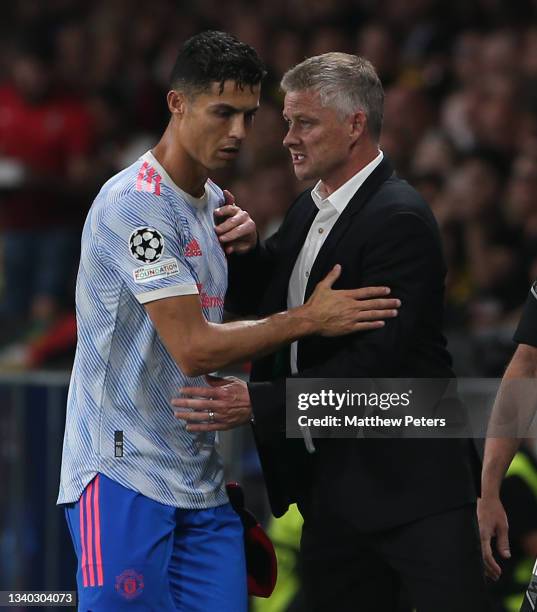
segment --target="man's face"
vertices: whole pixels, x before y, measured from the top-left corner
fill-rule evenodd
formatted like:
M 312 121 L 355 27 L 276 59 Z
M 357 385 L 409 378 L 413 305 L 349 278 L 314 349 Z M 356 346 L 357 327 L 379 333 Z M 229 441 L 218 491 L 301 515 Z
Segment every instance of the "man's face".
M 300 180 L 321 180 L 329 182 L 339 175 L 348 162 L 350 148 L 352 144 L 351 131 L 352 119 L 341 119 L 335 110 L 329 107 L 322 107 L 319 93 L 309 90 L 288 92 L 285 97 L 283 115 L 288 124 L 288 131 L 283 141 L 284 146 L 288 148 L 291 154 L 295 175 Z
M 254 116 L 259 105 L 260 85 L 252 87 L 246 85 L 243 89 L 237 88 L 235 81 L 226 81 L 220 94 L 220 83 L 213 83 L 210 91 L 185 99 L 184 110 L 179 128 L 181 143 L 191 157 L 208 169 L 216 169 L 226 166 L 237 157 L 242 143 L 253 123 Z

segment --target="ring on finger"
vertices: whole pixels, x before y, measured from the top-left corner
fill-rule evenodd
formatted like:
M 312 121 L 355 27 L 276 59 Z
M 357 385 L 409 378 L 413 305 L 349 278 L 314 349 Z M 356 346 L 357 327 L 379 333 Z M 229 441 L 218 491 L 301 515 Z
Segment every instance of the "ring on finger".
M 209 422 L 212 423 L 216 422 L 215 421 L 215 413 L 211 410 L 209 410 L 208 413 Z

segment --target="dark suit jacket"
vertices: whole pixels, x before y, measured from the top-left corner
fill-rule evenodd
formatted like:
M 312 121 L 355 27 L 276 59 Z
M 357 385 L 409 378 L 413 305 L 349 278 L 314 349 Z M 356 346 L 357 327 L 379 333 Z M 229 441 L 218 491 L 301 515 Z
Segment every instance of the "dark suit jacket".
M 388 320 L 384 328 L 335 338 L 310 336 L 298 341 L 298 376 L 306 378 L 417 377 L 452 378 L 451 361 L 442 332 L 445 267 L 437 224 L 426 202 L 405 182 L 396 177 L 386 157 L 359 189 L 337 221 L 320 250 L 310 275 L 304 300 L 336 263 L 342 264 L 342 274 L 333 288 L 353 288 L 386 284 L 402 302 L 398 318 Z M 340 439 L 315 440 L 316 452 L 308 455 L 302 440 L 285 439 L 285 377 L 289 375 L 289 349 L 254 361 L 249 389 L 255 420 L 254 431 L 273 513 L 280 517 L 291 503 L 297 500 L 303 513 L 347 520 L 365 531 L 387 528 L 475 500 L 478 477 L 472 447 L 466 440 Z M 317 210 L 308 189 L 294 202 L 277 233 L 249 254 L 230 258 L 227 310 L 234 313 L 268 315 L 285 309 L 290 275 Z

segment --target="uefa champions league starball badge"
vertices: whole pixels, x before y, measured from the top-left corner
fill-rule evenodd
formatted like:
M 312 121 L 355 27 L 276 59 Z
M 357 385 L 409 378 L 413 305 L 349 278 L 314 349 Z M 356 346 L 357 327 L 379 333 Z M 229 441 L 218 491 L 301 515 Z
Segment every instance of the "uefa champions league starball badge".
M 137 260 L 146 263 L 153 263 L 158 261 L 162 257 L 164 246 L 164 239 L 161 233 L 153 227 L 139 227 L 132 232 L 129 239 L 129 247 L 131 255 Z

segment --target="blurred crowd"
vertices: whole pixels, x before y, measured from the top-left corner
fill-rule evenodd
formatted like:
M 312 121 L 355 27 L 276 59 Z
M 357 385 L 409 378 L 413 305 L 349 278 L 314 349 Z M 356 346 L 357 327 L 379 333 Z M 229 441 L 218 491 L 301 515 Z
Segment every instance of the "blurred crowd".
M 250 212 L 264 236 L 275 229 L 295 195 L 305 187 L 294 179 L 288 157 L 281 145 L 286 127 L 281 116 L 282 96 L 277 83 L 286 69 L 309 56 L 333 50 L 361 54 L 373 62 L 383 81 L 386 95 L 382 150 L 393 160 L 398 172 L 426 196 L 441 226 L 448 265 L 446 328 L 466 341 L 473 337 L 481 375 L 496 375 L 505 364 L 511 332 L 530 285 L 537 276 L 537 5 L 532 0 L 374 0 L 273 0 L 255 4 L 241 0 L 153 0 L 149 7 L 126 0 L 48 0 L 18 0 L 3 7 L 0 42 L 0 237 L 1 243 L 0 366 L 40 367 L 72 353 L 74 335 L 73 295 L 79 237 L 84 216 L 101 183 L 155 144 L 167 121 L 166 94 L 169 74 L 179 46 L 189 36 L 203 29 L 224 29 L 256 47 L 268 67 L 261 108 L 252 133 L 236 166 L 214 178 L 233 191 L 239 204 Z

